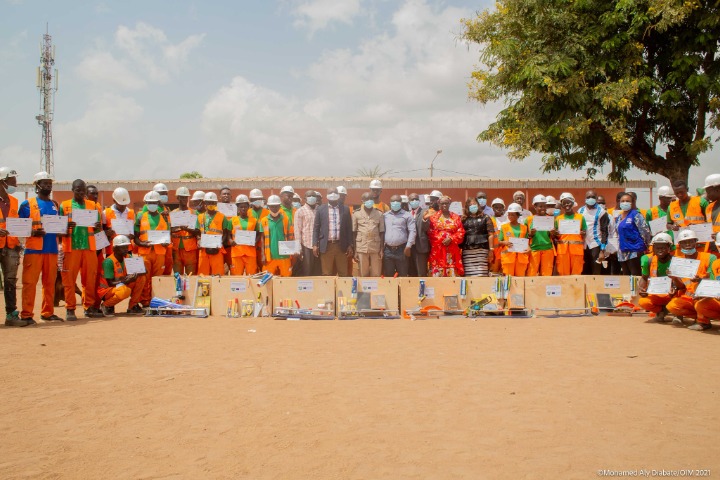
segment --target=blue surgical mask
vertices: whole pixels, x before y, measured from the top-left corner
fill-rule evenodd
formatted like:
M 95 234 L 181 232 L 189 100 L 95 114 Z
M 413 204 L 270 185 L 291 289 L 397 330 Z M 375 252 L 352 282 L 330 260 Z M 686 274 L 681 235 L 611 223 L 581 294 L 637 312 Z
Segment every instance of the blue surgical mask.
M 479 206 L 475 204 L 473 204 L 469 206 L 469 212 L 473 214 L 477 213 L 479 209 Z
M 302 206 L 300 202 L 293 202 L 292 204 L 293 208 L 297 209 L 302 207 L 300 206 Z
M 367 200 L 363 202 L 365 207 L 366 208 L 370 209 L 374 207 L 374 201 L 372 200 Z
M 8 194 L 12 194 L 16 193 L 16 189 L 17 190 L 16 186 L 10 185 L 6 185 L 6 190 Z
M 693 249 L 681 249 L 681 252 L 686 255 L 693 255 L 697 252 L 696 248 L 691 248 Z
M 621 210 L 626 212 L 631 210 L 632 206 L 632 203 L 630 202 L 621 202 L 620 204 L 620 208 Z
M 252 205 L 256 207 L 262 207 L 263 205 L 263 200 L 256 200 L 252 202 Z
M 586 198 L 586 202 L 585 200 L 586 205 L 591 206 L 595 206 L 597 202 L 598 201 L 594 198 Z
M 313 196 L 309 196 L 311 197 L 306 197 L 306 203 L 311 206 L 316 204 L 317 202 L 317 197 Z
M 477 199 L 479 206 L 484 207 L 487 205 L 487 199 L 485 198 L 479 198 Z
M 554 209 L 553 214 L 555 216 L 557 216 L 561 214 L 561 213 L 560 209 L 556 209 L 558 208 Z
M 168 201 L 168 195 L 160 195 L 160 201 L 163 203 L 167 203 Z
M 414 210 L 418 208 L 420 205 L 420 201 L 418 200 L 413 200 L 409 202 L 410 208 Z
M 396 212 L 400 210 L 401 208 L 401 202 L 393 201 L 391 201 L 390 204 L 392 211 Z
M 150 212 L 157 212 L 159 206 L 156 204 L 147 204 L 147 210 Z

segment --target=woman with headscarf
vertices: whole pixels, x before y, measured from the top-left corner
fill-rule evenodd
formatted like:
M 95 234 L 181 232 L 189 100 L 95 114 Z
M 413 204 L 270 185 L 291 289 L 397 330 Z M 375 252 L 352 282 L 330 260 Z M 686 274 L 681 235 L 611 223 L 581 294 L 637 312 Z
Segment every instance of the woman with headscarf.
M 460 246 L 464 238 L 465 232 L 460 216 L 449 211 L 451 201 L 449 197 L 443 196 L 439 202 L 439 211 L 430 217 L 430 224 L 428 235 L 430 243 L 429 266 L 429 275 L 437 277 L 447 277 L 464 276 L 464 271 Z
M 465 203 L 465 208 L 462 220 L 465 236 L 461 245 L 463 266 L 465 271 L 465 276 L 489 276 L 489 265 L 493 259 L 493 253 L 489 246 L 493 244 L 494 230 L 493 223 L 490 217 L 484 213 L 484 209 L 480 207 L 478 200 L 475 198 L 468 198 Z

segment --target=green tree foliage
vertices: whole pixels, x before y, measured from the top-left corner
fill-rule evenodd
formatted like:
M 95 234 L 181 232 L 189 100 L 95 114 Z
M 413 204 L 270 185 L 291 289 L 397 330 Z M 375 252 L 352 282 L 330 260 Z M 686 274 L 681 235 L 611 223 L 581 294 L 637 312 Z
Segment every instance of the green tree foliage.
M 183 173 L 180 175 L 180 179 L 197 179 L 204 178 L 202 174 L 196 171 L 190 171 L 192 172 L 187 172 Z
M 719 128 L 720 60 L 717 49 L 720 36 L 720 0 L 500 0 L 494 9 L 479 13 L 475 18 L 464 20 L 463 38 L 481 47 L 481 68 L 473 72 L 469 85 L 470 97 L 482 103 L 504 100 L 505 106 L 496 119 L 478 138 L 508 149 L 511 159 L 524 159 L 534 150 L 543 153 L 544 172 L 557 171 L 565 167 L 586 171 L 591 178 L 606 164 L 610 165 L 609 180 L 624 181 L 627 170 L 633 166 L 643 171 L 661 174 L 671 179 L 687 179 L 689 168 L 698 164 L 698 155 L 713 146 L 708 132 Z

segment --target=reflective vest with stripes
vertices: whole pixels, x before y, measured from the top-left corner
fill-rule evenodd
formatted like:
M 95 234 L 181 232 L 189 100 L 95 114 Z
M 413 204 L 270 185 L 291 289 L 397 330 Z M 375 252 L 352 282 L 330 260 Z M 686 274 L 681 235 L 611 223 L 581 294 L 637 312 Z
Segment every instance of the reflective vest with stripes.
M 9 248 L 14 248 L 20 243 L 18 237 L 10 236 L 5 237 L 0 237 L 0 249 L 6 246 Z M 12 195 L 8 195 L 10 206 L 8 213 L 8 217 L 18 218 L 18 209 L 19 203 L 17 199 Z M 0 208 L 0 228 L 6 229 L 6 220 Z
M 557 254 L 583 255 L 584 255 L 584 239 L 582 234 L 561 234 L 557 241 Z M 582 229 L 583 214 L 575 213 L 572 218 L 568 218 L 566 215 L 562 214 L 555 218 L 556 230 L 559 224 L 559 220 L 574 220 L 579 221 Z
M 697 256 L 695 259 L 700 261 L 697 272 L 697 276 L 700 278 L 708 278 L 708 271 L 710 267 L 710 260 L 711 254 L 703 252 L 697 252 Z M 689 278 L 681 278 L 687 289 L 687 293 L 693 293 L 695 290 L 698 284 L 694 282 Z M 692 257 L 682 253 L 679 248 L 678 248 L 675 254 L 676 257 L 683 258 L 690 258 Z
M 675 200 L 671 202 L 668 211 L 670 217 L 672 222 L 682 227 L 685 227 L 691 224 L 696 224 L 705 223 L 706 219 L 704 213 L 701 208 L 701 200 L 699 196 L 694 196 L 689 199 L 685 215 L 682 211 L 679 200 Z
M 201 233 L 213 235 L 223 235 L 223 225 L 226 217 L 221 213 L 216 211 L 214 215 L 207 225 L 206 224 L 207 213 L 200 213 L 198 216 L 198 221 L 200 228 Z M 226 249 L 221 248 L 219 253 L 224 253 Z
M 152 228 L 150 223 L 149 212 L 141 213 L 140 221 L 139 238 L 140 241 L 148 241 L 148 231 L 152 230 L 163 231 L 169 230 L 167 223 L 162 215 L 158 214 L 159 221 L 156 227 Z M 141 255 L 146 255 L 150 253 L 152 247 L 157 255 L 165 255 L 167 247 L 157 244 L 149 247 L 138 246 L 138 253 Z
M 69 217 L 68 221 L 72 221 L 72 199 L 62 201 L 61 206 L 62 215 Z M 94 235 L 95 231 L 95 227 L 87 227 L 88 235 L 89 250 L 96 252 L 95 243 L 95 239 Z M 72 234 L 70 234 L 62 239 L 63 251 L 65 253 L 72 251 Z M 98 211 L 98 206 L 95 202 L 86 199 L 84 205 L 85 209 L 95 210 Z
M 274 259 L 271 255 L 270 242 L 287 241 L 293 240 L 293 231 L 288 219 L 287 215 L 281 212 L 281 216 L 283 224 L 284 239 L 271 239 L 271 230 L 269 226 L 270 216 L 265 217 L 260 220 L 264 233 L 264 239 L 265 257 L 266 261 L 270 261 Z
M 706 220 L 708 223 L 712 223 L 713 232 L 720 232 L 720 203 L 716 200 L 708 205 L 705 210 L 706 216 Z M 719 206 L 716 217 L 713 219 L 712 217 L 713 209 L 716 205 Z
M 238 216 L 233 217 L 231 221 L 232 225 L 232 237 L 234 241 L 236 231 L 240 230 L 251 231 L 255 231 L 257 227 L 257 220 L 252 216 L 248 214 L 247 223 L 247 227 L 243 229 L 241 222 L 241 218 Z M 255 257 L 257 253 L 255 245 L 237 245 L 232 247 L 231 252 L 231 257 L 239 257 L 246 256 Z
M 32 198 L 28 199 L 28 203 L 30 212 L 29 216 L 32 220 L 32 226 L 33 230 L 37 230 L 42 229 L 41 213 L 37 199 L 37 196 Z M 29 237 L 26 241 L 25 248 L 29 250 L 42 250 L 44 245 L 44 237 Z
M 525 253 L 509 252 L 509 246 L 503 246 L 501 252 L 501 264 L 513 264 L 517 263 L 524 264 L 529 263 L 529 254 Z M 506 242 L 510 237 L 524 238 L 528 238 L 528 227 L 524 224 L 519 224 L 520 230 L 520 234 L 516 235 L 510 223 L 506 223 L 501 225 L 501 231 Z
M 104 210 L 106 224 L 108 229 L 112 230 L 112 221 L 117 218 L 115 209 L 109 207 Z M 110 245 L 105 249 L 107 257 L 112 254 L 112 243 L 113 239 L 116 235 L 108 236 L 108 240 L 110 241 Z M 133 209 L 126 207 L 127 219 L 130 220 L 135 221 L 135 213 Z
M 183 246 L 184 251 L 194 251 L 198 249 L 198 244 L 197 237 L 190 233 L 183 230 L 179 230 L 171 233 L 173 247 L 176 251 L 180 249 L 180 241 L 182 238 Z M 191 209 L 189 209 L 193 214 L 197 214 L 197 212 Z M 180 211 L 179 208 L 172 211 Z
M 126 276 L 127 275 L 124 263 L 120 263 L 112 253 L 107 259 L 112 261 L 113 263 L 114 280 L 117 281 Z M 98 288 L 98 292 L 100 297 L 104 297 L 114 288 L 109 285 L 107 280 L 104 275 L 104 272 L 101 265 L 99 273 Z

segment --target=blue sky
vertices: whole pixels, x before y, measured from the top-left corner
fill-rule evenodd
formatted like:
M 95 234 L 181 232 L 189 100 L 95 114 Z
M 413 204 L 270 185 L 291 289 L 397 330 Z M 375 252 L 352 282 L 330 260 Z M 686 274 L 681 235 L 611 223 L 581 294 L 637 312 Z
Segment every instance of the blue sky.
M 129 1 L 63 1 L 0 0 L 0 163 L 17 168 L 25 182 L 39 169 L 40 130 L 34 119 L 40 105 L 35 83 L 40 41 L 47 21 L 57 49 L 56 62 L 60 71 L 54 131 L 56 178 L 114 179 L 176 178 L 184 171 L 197 170 L 209 177 L 309 175 L 354 175 L 359 168 L 379 165 L 395 171 L 394 176 L 424 176 L 437 149 L 444 150 L 435 163 L 437 176 L 458 176 L 454 171 L 495 178 L 541 178 L 537 157 L 520 163 L 507 161 L 503 150 L 474 141 L 477 134 L 495 117 L 498 106 L 483 107 L 467 100 L 466 82 L 478 57 L 477 46 L 470 47 L 457 40 L 461 20 L 490 5 L 488 1 L 445 0 L 286 0 L 259 2 Z M 710 152 L 690 175 L 696 184 L 709 173 Z M 581 177 L 580 173 L 562 172 L 551 177 Z M 631 178 L 646 178 L 644 174 L 633 172 Z

